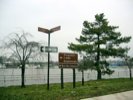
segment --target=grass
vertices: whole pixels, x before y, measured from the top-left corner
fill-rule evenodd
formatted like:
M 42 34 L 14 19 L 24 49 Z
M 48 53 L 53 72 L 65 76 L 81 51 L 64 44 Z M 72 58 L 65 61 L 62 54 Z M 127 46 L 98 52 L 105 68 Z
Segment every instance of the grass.
M 128 80 L 130 79 L 125 79 L 121 78 L 123 79 L 108 79 L 104 80 L 92 81 L 85 82 L 85 85 L 83 86 L 82 87 L 81 82 L 77 82 L 76 84 L 76 88 L 74 89 L 72 88 L 73 84 L 71 83 L 65 83 L 64 85 L 64 89 L 62 89 L 60 88 L 60 84 L 50 84 L 50 88 L 49 92 L 46 88 L 47 88 L 47 85 L 30 85 L 25 87 L 27 88 L 22 88 L 19 86 L 1 87 L 0 88 L 0 100 L 79 100 L 79 99 L 91 97 L 103 95 L 115 93 L 124 91 L 133 90 L 133 81 Z

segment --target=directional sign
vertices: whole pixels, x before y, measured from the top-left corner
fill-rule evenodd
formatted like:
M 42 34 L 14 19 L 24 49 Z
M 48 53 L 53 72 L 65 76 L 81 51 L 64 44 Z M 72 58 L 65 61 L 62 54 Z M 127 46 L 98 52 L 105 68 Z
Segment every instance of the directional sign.
M 57 31 L 61 29 L 61 26 L 56 26 L 58 27 L 55 27 L 49 30 L 50 29 L 46 29 L 44 28 L 38 27 L 38 31 L 50 34 L 51 33 Z
M 51 47 L 45 46 L 45 52 L 58 52 L 58 47 L 54 47 L 54 46 Z
M 47 33 L 51 33 L 50 32 L 49 30 L 44 28 L 38 27 L 38 31 Z
M 61 27 L 59 26 L 56 27 L 51 29 L 50 30 L 51 33 L 56 31 L 60 30 Z
M 41 46 L 40 49 L 41 52 L 44 52 L 44 49 L 43 51 L 44 47 L 45 46 Z
M 58 57 L 59 61 L 59 67 L 68 68 L 73 68 L 77 67 L 78 61 L 78 55 L 75 53 L 59 53 L 59 59 Z

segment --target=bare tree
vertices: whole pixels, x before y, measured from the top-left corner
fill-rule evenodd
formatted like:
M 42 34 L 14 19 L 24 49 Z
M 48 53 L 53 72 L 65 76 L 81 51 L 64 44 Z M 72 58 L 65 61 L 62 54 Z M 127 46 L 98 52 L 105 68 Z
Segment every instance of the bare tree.
M 22 34 L 14 33 L 12 38 L 10 37 L 9 41 L 6 45 L 10 50 L 10 55 L 11 53 L 10 57 L 14 59 L 16 64 L 17 62 L 20 66 L 21 70 L 21 87 L 25 87 L 25 80 L 24 82 L 25 78 L 25 68 L 26 64 L 30 61 L 28 60 L 36 56 L 34 55 L 37 55 L 38 50 L 39 52 L 39 43 L 37 42 L 32 41 L 28 41 L 27 37 L 29 34 L 24 32 L 23 30 Z

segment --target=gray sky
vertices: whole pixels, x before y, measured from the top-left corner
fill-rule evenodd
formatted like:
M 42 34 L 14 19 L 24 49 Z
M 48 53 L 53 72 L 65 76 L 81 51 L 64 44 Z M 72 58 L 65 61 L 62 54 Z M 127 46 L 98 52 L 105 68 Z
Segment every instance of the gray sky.
M 13 32 L 17 32 L 17 31 L 22 29 L 27 32 L 31 33 L 34 37 L 35 40 L 40 41 L 47 41 L 47 35 L 44 33 L 38 32 L 37 27 L 38 29 L 38 26 L 42 27 L 47 28 L 49 29 L 59 25 L 61 26 L 61 30 L 51 34 L 51 46 L 58 46 L 59 50 L 59 52 L 67 52 L 68 50 L 67 51 L 68 42 L 75 42 L 75 38 L 80 36 L 79 35 L 81 34 L 82 26 L 83 21 L 86 20 L 93 22 L 94 20 L 94 15 L 98 14 L 103 13 L 105 14 L 105 18 L 107 18 L 110 23 L 110 25 L 114 25 L 119 26 L 118 32 L 119 31 L 121 32 L 123 36 L 132 36 L 133 34 L 133 4 L 133 0 L 0 0 L 0 40 L 3 40 L 5 36 Z M 133 42 L 132 40 L 129 44 L 130 47 L 133 48 Z M 133 52 L 130 51 L 131 55 Z

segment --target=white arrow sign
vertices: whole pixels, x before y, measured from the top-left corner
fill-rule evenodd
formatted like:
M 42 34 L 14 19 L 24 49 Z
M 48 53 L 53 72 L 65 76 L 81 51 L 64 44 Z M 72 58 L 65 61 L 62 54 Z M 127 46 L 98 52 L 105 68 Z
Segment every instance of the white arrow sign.
M 58 47 L 52 47 L 54 46 L 51 47 L 45 46 L 45 52 L 58 52 Z

